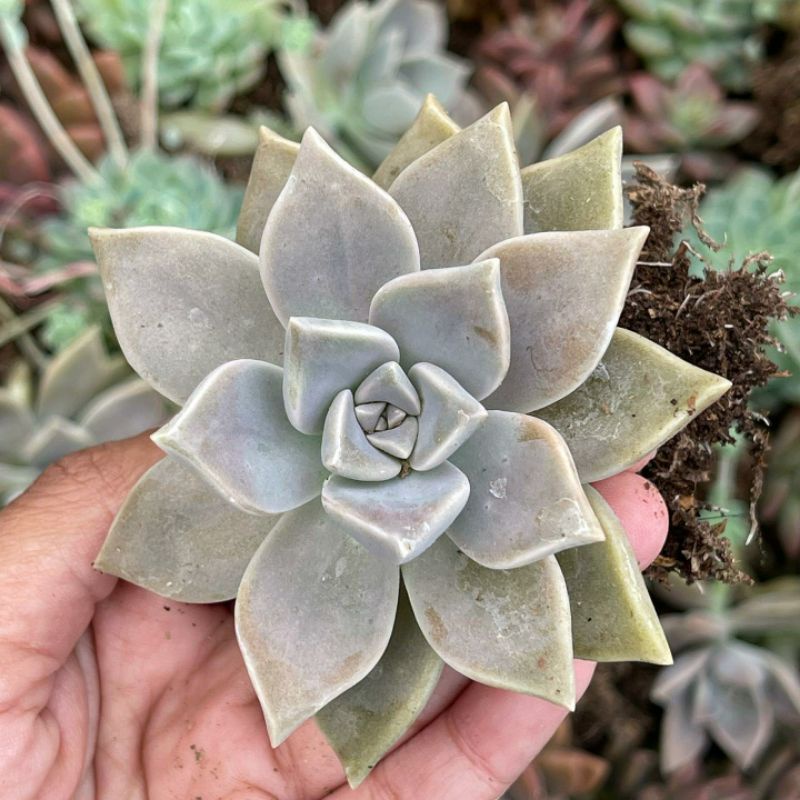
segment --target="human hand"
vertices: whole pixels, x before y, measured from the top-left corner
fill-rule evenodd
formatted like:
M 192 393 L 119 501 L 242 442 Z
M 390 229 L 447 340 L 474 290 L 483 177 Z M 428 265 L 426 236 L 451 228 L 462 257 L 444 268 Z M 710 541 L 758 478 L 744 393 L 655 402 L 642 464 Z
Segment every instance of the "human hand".
M 30 490 L 0 514 L 0 800 L 313 800 L 324 797 L 336 800 L 495 800 L 552 736 L 567 711 L 542 700 L 476 684 L 447 669 L 428 707 L 408 737 L 353 791 L 346 785 L 341 767 L 312 719 L 276 750 L 269 746 L 262 714 L 236 643 L 231 603 L 201 606 L 166 600 L 124 581 L 96 572 L 91 566 L 121 502 L 143 472 L 158 459 L 160 452 L 143 436 L 74 454 L 48 469 Z M 595 484 L 625 525 L 641 565 L 658 554 L 667 531 L 667 510 L 654 488 L 637 474 L 625 473 Z M 592 677 L 593 663 L 575 661 L 579 697 Z

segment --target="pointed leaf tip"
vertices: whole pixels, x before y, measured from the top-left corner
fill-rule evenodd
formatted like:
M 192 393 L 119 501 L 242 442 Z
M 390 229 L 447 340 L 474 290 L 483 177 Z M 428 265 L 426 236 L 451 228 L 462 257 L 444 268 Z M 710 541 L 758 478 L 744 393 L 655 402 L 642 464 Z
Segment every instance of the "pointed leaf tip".
M 368 675 L 385 651 L 391 635 L 398 600 L 399 572 L 397 566 L 373 557 L 324 512 L 318 499 L 284 515 L 254 556 L 243 577 L 235 609 L 236 631 L 246 666 L 263 709 L 272 745 L 276 748 L 305 720 Z
M 569 601 L 561 572 L 554 556 L 514 570 L 491 570 L 472 562 L 446 535 L 418 558 L 403 566 L 403 576 L 417 622 L 429 643 L 445 662 L 461 674 L 486 685 L 541 697 L 571 710 L 576 704 Z
M 416 160 L 402 172 L 390 187 L 390 193 L 399 203 L 410 219 L 419 242 L 421 262 L 424 268 L 450 267 L 471 262 L 490 245 L 522 234 L 522 190 L 508 107 L 499 106 L 475 123 L 449 138 Z
M 621 169 L 622 147 L 622 128 L 616 126 L 579 148 L 561 156 L 525 167 L 521 173 L 524 200 L 525 232 L 618 229 L 623 225 L 623 202 Z
M 367 321 L 370 301 L 378 288 L 394 277 L 419 270 L 419 251 L 410 222 L 398 204 L 373 182 L 339 157 L 312 127 L 305 132 L 285 188 L 275 202 L 265 227 L 260 250 L 261 275 L 268 297 L 278 317 L 285 325 L 292 316 L 301 316 L 360 321 Z
M 637 334 L 618 327 L 606 352 L 593 372 L 579 388 L 561 400 L 536 412 L 536 416 L 552 424 L 566 440 L 583 482 L 594 482 L 627 469 L 680 431 L 699 414 L 719 399 L 731 386 L 730 381 L 687 363 L 660 346 Z
M 640 661 L 667 666 L 673 662 L 670 649 L 626 534 L 615 514 L 599 493 L 587 485 L 586 496 L 605 534 L 604 541 L 560 552 L 557 557 L 565 579 L 572 609 L 573 646 L 576 657 L 596 661 Z

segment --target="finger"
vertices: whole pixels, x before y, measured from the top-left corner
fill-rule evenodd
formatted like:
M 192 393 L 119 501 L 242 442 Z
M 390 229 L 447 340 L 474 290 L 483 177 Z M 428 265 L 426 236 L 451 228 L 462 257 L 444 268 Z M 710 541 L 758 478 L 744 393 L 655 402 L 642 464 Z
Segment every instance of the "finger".
M 473 684 L 439 717 L 416 737 L 383 761 L 359 789 L 351 794 L 338 794 L 340 798 L 352 797 L 356 800 L 383 800 L 386 796 L 404 800 L 421 797 L 435 797 L 439 800 L 493 800 L 516 778 L 550 738 L 566 716 L 566 710 L 540 699 Z M 618 515 L 629 536 L 639 561 L 644 561 L 664 541 L 666 512 L 660 495 L 639 475 L 624 473 L 599 483 L 597 487 Z M 575 660 L 577 697 L 582 696 L 595 666 L 590 662 Z
M 10 709 L 32 688 L 40 689 L 35 706 L 47 702 L 49 679 L 67 659 L 92 618 L 95 604 L 110 593 L 117 579 L 97 573 L 91 565 L 124 498 L 141 474 L 158 458 L 160 452 L 145 435 L 128 441 L 104 445 L 74 454 L 49 467 L 34 485 L 0 514 L 0 708 Z M 36 710 L 26 703 L 27 711 Z
M 594 484 L 620 520 L 628 535 L 641 568 L 648 566 L 662 550 L 667 536 L 669 525 L 669 517 L 666 505 L 662 497 L 652 482 L 641 476 L 630 472 L 625 472 Z

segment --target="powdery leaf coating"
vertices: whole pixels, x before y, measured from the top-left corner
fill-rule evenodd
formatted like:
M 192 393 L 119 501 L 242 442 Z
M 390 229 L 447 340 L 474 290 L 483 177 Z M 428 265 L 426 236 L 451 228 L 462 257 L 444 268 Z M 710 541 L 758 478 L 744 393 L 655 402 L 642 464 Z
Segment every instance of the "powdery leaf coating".
M 397 411 L 405 417 L 397 424 L 392 427 L 391 414 L 387 417 L 387 423 L 388 429 L 384 431 L 377 431 L 367 435 L 368 441 L 377 448 L 399 459 L 408 459 L 414 447 L 418 433 L 418 422 L 416 417 L 406 417 L 404 412 L 392 407 L 392 410 Z
M 164 597 L 191 603 L 211 603 L 234 599 L 244 571 L 258 547 L 281 516 L 245 514 L 212 489 L 194 469 L 173 458 L 166 457 L 144 474 L 126 499 L 94 564 L 97 569 L 133 582 Z
M 454 378 L 434 364 L 419 362 L 409 370 L 409 377 L 420 396 L 422 409 L 418 421 L 419 426 L 417 440 L 410 459 L 411 469 L 423 471 L 435 468 L 452 455 L 477 430 L 487 417 L 487 411 Z
M 451 461 L 468 476 L 471 489 L 469 501 L 461 514 L 448 531 L 449 536 L 462 552 L 478 563 L 493 569 L 510 569 L 523 566 L 563 550 L 602 541 L 603 532 L 586 498 L 569 452 L 561 436 L 547 423 L 526 415 L 507 412 L 491 411 L 482 427 L 451 457 Z
M 587 379 L 607 348 L 622 310 L 639 253 L 648 234 L 648 227 L 638 227 L 615 231 L 554 232 L 530 235 L 497 244 L 481 255 L 481 259 L 495 257 L 500 259 L 503 292 L 511 328 L 511 354 L 508 372 L 500 387 L 485 400 L 487 407 L 527 413 L 548 405 L 568 395 Z
M 501 288 L 500 265 L 498 259 L 488 259 L 468 266 L 426 270 L 395 279 L 377 291 L 370 308 L 370 322 L 391 334 L 400 347 L 401 364 L 406 370 L 418 362 L 431 362 L 448 372 L 478 401 L 491 393 L 502 381 L 508 369 L 510 357 L 510 333 L 508 316 Z
M 401 172 L 418 158 L 460 131 L 460 127 L 448 116 L 445 110 L 432 94 L 428 93 L 418 114 L 410 128 L 405 132 L 393 149 L 376 170 L 373 180 L 386 191 Z
M 419 242 L 421 263 L 424 268 L 450 267 L 468 263 L 494 243 L 523 234 L 522 192 L 509 110 L 507 104 L 502 104 L 472 125 L 448 139 L 416 160 L 402 172 L 390 187 L 390 193 L 398 202 L 410 219 Z
M 0 388 L 0 456 L 15 456 L 18 450 L 34 432 L 36 423 L 35 417 L 22 398 L 16 397 L 13 392 L 5 388 Z
M 420 413 L 420 400 L 416 390 L 406 374 L 397 361 L 390 361 L 380 366 L 367 376 L 358 387 L 355 393 L 355 399 L 358 404 L 370 404 L 376 402 L 385 402 L 401 409 L 409 414 L 416 415 Z
M 285 332 L 272 311 L 261 287 L 256 256 L 223 237 L 199 231 L 164 227 L 91 230 L 90 235 L 100 269 L 114 328 L 124 355 L 137 373 L 159 392 L 181 405 L 205 376 L 220 365 L 235 359 L 252 358 L 281 364 Z
M 244 660 L 264 712 L 272 746 L 277 747 L 304 721 L 367 675 L 379 660 L 390 640 L 398 599 L 399 575 L 396 565 L 373 557 L 331 518 L 316 500 L 284 515 L 258 550 L 242 580 L 235 609 L 237 635 Z
M 259 143 L 255 152 L 250 174 L 237 224 L 236 241 L 251 252 L 258 254 L 265 225 L 270 212 L 287 181 L 296 160 L 300 145 L 284 138 L 263 126 L 259 130 Z
M 556 158 L 530 165 L 521 170 L 521 176 L 524 201 L 524 233 L 535 233 L 545 231 L 578 231 L 622 228 L 624 211 L 622 189 L 621 164 L 623 139 L 621 127 L 615 127 L 579 148 Z
M 53 359 L 43 373 L 37 396 L 36 411 L 39 416 L 56 415 L 70 418 L 100 392 L 120 380 L 129 370 L 122 356 L 110 357 L 104 345 L 103 334 L 99 327 L 93 325 Z
M 379 483 L 355 481 L 333 476 L 327 480 L 322 492 L 322 503 L 326 512 L 340 523 L 341 527 L 386 563 L 403 564 L 415 558 L 433 543 L 447 529 L 462 510 L 468 499 L 470 488 L 467 478 L 453 465 L 445 463 L 427 472 L 411 472 L 405 477 Z
M 537 696 L 570 709 L 574 708 L 575 694 L 569 602 L 563 578 L 554 556 L 514 570 L 490 570 L 470 560 L 447 536 L 441 538 L 421 556 L 403 567 L 403 576 L 416 619 L 429 644 L 447 664 L 463 675 L 486 685 Z
M 366 778 L 370 771 L 410 728 L 424 708 L 433 693 L 442 671 L 443 662 L 427 643 L 416 622 L 405 591 L 401 585 L 400 598 L 393 632 L 387 648 L 380 661 L 363 680 L 331 702 L 315 715 L 318 724 L 343 766 L 350 785 L 355 788 Z
M 670 650 L 625 531 L 613 511 L 597 491 L 587 485 L 586 494 L 605 534 L 604 541 L 560 552 L 557 557 L 567 586 L 572 612 L 573 645 L 575 657 L 601 662 L 630 660 L 665 665 L 673 663 Z
M 366 323 L 299 317 L 293 317 L 287 326 L 285 350 L 283 395 L 287 417 L 296 429 L 306 434 L 318 434 L 322 432 L 328 410 L 335 396 L 343 389 L 356 387 L 377 368 L 387 362 L 396 362 L 399 357 L 398 346 L 388 333 Z
M 296 161 L 285 187 L 276 201 L 268 218 L 261 244 L 260 255 L 262 280 L 272 306 L 279 319 L 286 325 L 290 317 L 303 316 L 367 322 L 371 297 L 388 280 L 419 269 L 419 251 L 411 224 L 397 203 L 382 190 L 338 156 L 313 129 L 309 128 L 304 135 Z
M 398 476 L 402 467 L 401 462 L 380 451 L 370 443 L 356 416 L 352 392 L 348 389 L 342 391 L 334 398 L 326 417 L 322 438 L 322 462 L 328 471 L 345 478 L 361 481 L 383 481 Z
M 321 438 L 301 435 L 291 426 L 284 412 L 282 393 L 283 371 L 274 365 L 252 360 L 238 360 L 219 367 L 200 384 L 180 412 L 153 436 L 153 440 L 165 451 L 190 463 L 222 494 L 241 509 L 253 513 L 278 513 L 298 507 L 319 495 L 326 473 L 320 461 Z
M 695 417 L 722 396 L 731 386 L 730 381 L 691 365 L 650 341 L 625 329 L 617 329 L 608 349 L 594 371 L 580 388 L 562 400 L 537 412 L 537 416 L 552 424 L 566 440 L 582 481 L 591 482 L 611 476 L 631 466 L 677 433 Z

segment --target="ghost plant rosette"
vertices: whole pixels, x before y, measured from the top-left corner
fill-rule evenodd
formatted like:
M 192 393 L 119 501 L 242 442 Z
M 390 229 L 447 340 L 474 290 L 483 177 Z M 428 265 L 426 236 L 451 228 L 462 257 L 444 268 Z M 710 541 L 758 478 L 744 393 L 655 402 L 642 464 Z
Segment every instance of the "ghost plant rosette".
M 681 361 L 641 336 L 615 328 L 647 229 L 621 229 L 620 131 L 612 131 L 572 154 L 519 171 L 507 107 L 502 106 L 462 131 L 430 100 L 372 181 L 349 166 L 310 128 L 298 146 L 264 130 L 239 223 L 239 245 L 213 234 L 168 228 L 94 231 L 92 235 L 120 345 L 138 373 L 183 409 L 153 437 L 168 455 L 142 478 L 122 508 L 97 562 L 98 567 L 179 601 L 209 602 L 235 598 L 237 636 L 275 746 L 315 713 L 354 786 L 409 727 L 431 694 L 444 662 L 475 681 L 536 695 L 571 708 L 575 699 L 572 659 L 671 661 L 664 638 L 624 533 L 609 507 L 586 483 L 620 472 L 664 441 L 726 390 L 728 382 Z

